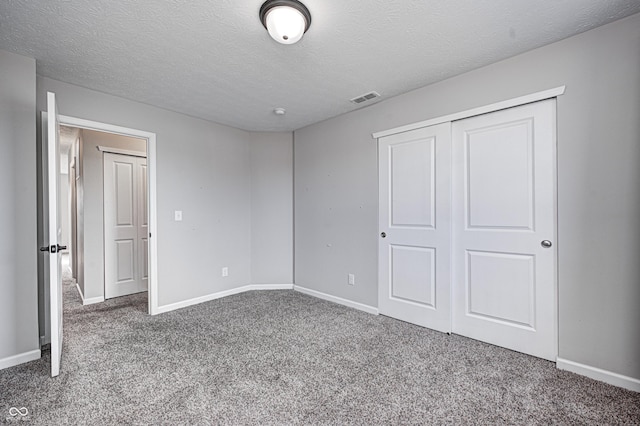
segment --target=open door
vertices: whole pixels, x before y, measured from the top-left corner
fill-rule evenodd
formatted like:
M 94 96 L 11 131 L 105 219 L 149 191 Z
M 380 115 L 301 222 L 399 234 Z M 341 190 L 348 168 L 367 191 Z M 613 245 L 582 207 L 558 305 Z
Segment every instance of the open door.
M 48 185 L 48 191 L 46 196 L 48 200 L 48 246 L 43 247 L 39 250 L 49 252 L 49 289 L 51 340 L 51 374 L 54 378 L 59 374 L 62 351 L 63 334 L 62 307 L 61 257 L 59 251 L 67 248 L 59 245 L 61 237 L 60 216 L 60 206 L 58 202 L 59 172 L 60 157 L 59 152 L 59 124 L 55 94 L 48 91 L 47 96 L 47 143 L 42 145 L 47 148 L 47 168 L 46 172 Z

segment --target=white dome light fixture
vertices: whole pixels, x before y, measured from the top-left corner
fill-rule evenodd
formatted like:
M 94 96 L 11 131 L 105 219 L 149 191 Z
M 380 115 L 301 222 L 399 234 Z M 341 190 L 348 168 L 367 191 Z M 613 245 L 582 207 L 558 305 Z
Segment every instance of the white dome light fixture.
M 296 0 L 267 0 L 261 7 L 259 12 L 260 20 L 271 36 L 274 40 L 282 44 L 293 44 L 300 40 L 311 24 L 311 16 L 309 11 L 304 4 Z

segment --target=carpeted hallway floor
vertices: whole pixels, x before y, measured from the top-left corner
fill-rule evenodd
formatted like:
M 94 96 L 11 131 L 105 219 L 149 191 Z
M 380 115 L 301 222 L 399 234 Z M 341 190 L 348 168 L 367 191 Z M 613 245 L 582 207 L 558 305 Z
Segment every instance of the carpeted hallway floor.
M 105 303 L 83 307 L 74 287 L 67 281 L 65 285 L 65 341 L 62 371 L 58 378 L 49 378 L 49 357 L 0 371 L 0 422 L 15 423 L 16 418 L 9 415 L 10 407 L 28 407 L 29 414 L 23 419 L 36 425 L 107 424 L 279 424 L 365 424 L 640 424 L 640 395 L 556 369 L 555 364 L 458 336 L 449 336 L 381 316 L 375 316 L 290 291 L 254 291 L 152 317 L 146 314 L 146 294 L 109 300 Z

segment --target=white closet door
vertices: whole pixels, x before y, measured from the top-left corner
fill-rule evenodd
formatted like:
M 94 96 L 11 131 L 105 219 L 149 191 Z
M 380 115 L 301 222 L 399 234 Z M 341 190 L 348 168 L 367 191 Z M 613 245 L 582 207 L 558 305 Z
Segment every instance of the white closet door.
M 379 313 L 444 332 L 450 332 L 450 122 L 439 125 L 381 138 L 379 146 Z
M 105 237 L 105 298 L 111 298 L 146 291 L 147 285 L 146 275 L 143 271 L 146 260 L 144 256 L 146 243 L 146 218 L 142 224 L 141 216 L 146 216 L 141 210 L 147 205 L 139 200 L 145 196 L 141 187 L 141 161 L 147 161 L 138 157 L 109 153 L 104 153 L 104 215 Z
M 556 254 L 555 199 L 556 177 L 555 100 L 549 100 L 454 122 L 452 130 L 453 140 L 452 199 L 453 221 L 452 269 L 453 281 L 452 332 L 553 361 L 557 357 L 556 314 Z

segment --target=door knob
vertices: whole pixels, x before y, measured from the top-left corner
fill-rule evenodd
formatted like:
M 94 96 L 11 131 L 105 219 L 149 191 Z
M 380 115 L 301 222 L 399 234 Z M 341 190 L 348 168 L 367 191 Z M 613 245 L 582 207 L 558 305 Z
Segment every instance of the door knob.
M 544 248 L 550 248 L 552 246 L 552 242 L 548 240 L 545 240 L 541 241 L 541 246 Z
M 41 247 L 38 249 L 43 252 L 49 252 L 53 254 L 54 254 L 62 250 L 66 250 L 68 246 L 62 246 L 58 244 L 54 245 Z
M 385 232 L 381 232 L 380 236 L 383 238 L 387 237 L 386 236 L 386 233 Z

